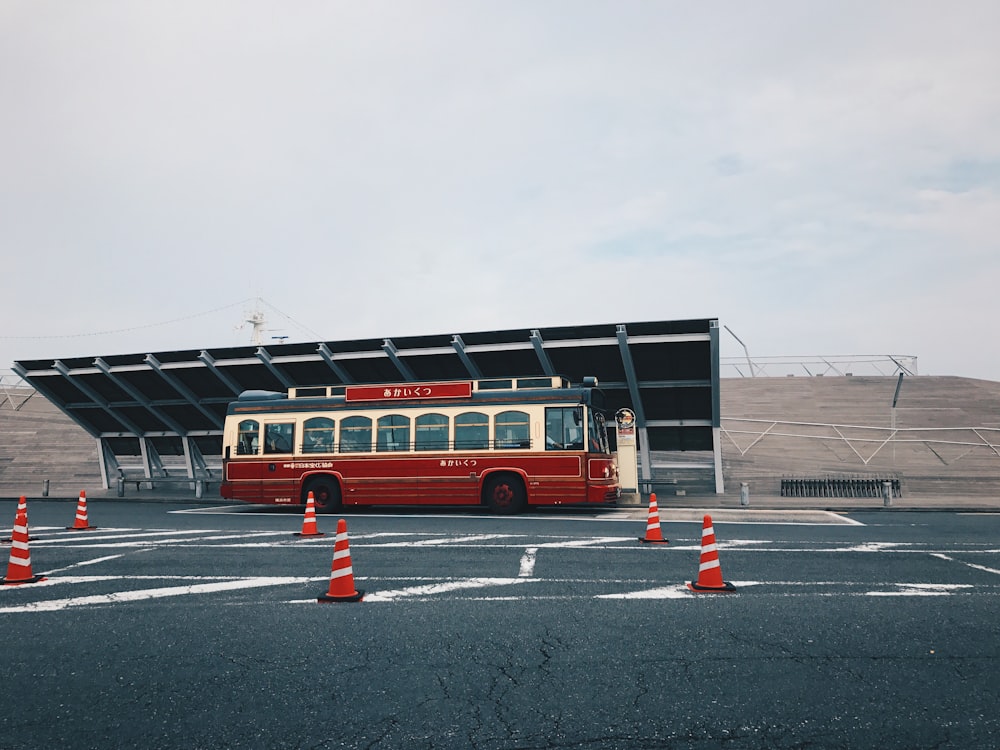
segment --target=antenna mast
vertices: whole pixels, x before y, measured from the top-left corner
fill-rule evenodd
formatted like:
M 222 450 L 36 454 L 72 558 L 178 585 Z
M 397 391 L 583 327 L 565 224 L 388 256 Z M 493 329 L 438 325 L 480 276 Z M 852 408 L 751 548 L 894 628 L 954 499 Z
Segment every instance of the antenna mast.
M 246 316 L 244 322 L 252 324 L 251 342 L 253 345 L 262 346 L 264 342 L 264 334 L 267 322 L 264 314 L 259 305 L 260 299 L 258 297 L 258 306 L 254 311 Z

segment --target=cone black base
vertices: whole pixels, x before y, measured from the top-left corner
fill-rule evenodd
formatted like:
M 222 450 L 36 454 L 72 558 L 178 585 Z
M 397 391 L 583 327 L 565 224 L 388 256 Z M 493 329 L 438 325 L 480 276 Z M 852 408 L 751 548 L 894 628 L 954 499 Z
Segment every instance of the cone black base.
M 643 543 L 652 544 L 669 544 L 669 540 L 665 539 L 657 540 L 653 540 L 647 539 L 643 537 L 639 537 L 638 540 Z
M 730 582 L 724 581 L 724 585 L 720 587 L 703 586 L 696 583 L 698 582 L 691 582 L 687 583 L 687 586 L 691 591 L 703 593 L 732 593 L 736 592 L 735 586 Z
M 321 537 L 326 536 L 325 532 L 308 533 L 298 532 L 294 532 L 293 535 L 303 537 Z
M 75 527 L 77 526 L 64 527 L 68 530 L 95 530 L 99 527 L 89 525 L 85 527 Z
M 46 577 L 41 575 L 37 575 L 24 579 L 10 580 L 6 578 L 0 579 L 0 584 L 5 585 L 14 585 L 32 583 L 46 580 Z
M 332 596 L 326 593 L 317 598 L 317 602 L 323 603 L 336 602 L 360 602 L 364 595 L 364 590 L 358 590 L 350 595 Z

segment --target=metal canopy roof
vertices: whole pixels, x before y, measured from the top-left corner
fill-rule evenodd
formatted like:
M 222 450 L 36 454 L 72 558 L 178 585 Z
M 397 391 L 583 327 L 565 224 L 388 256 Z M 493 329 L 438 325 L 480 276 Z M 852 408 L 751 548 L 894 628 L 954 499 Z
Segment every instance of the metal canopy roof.
M 562 375 L 577 384 L 586 376 L 597 376 L 606 395 L 609 413 L 626 406 L 635 411 L 645 467 L 649 465 L 647 451 L 716 450 L 719 423 L 719 327 L 715 318 L 507 330 L 376 339 L 302 343 L 19 361 L 12 369 L 101 443 L 105 477 L 118 467 L 117 455 L 142 455 L 147 472 L 156 472 L 159 452 L 186 456 L 190 477 L 209 470 L 202 456 L 221 455 L 221 436 L 227 405 L 246 389 L 283 390 L 299 386 Z

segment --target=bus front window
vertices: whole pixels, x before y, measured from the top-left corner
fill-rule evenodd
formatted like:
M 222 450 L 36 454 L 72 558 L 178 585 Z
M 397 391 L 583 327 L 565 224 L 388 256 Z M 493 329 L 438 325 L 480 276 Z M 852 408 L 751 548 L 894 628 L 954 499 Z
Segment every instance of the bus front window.
M 546 450 L 583 450 L 583 442 L 582 407 L 550 407 L 545 409 L 546 441 Z

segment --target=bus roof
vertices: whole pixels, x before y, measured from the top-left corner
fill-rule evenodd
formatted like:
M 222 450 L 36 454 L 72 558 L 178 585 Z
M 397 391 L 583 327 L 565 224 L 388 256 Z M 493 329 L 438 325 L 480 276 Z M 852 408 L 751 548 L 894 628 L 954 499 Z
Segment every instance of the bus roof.
M 597 378 L 585 378 L 581 385 L 573 386 L 566 378 L 555 377 L 517 378 L 459 381 L 415 382 L 369 385 L 312 386 L 290 388 L 287 394 L 279 392 L 255 390 L 242 392 L 236 401 L 229 403 L 227 414 L 274 412 L 306 412 L 320 410 L 362 410 L 382 407 L 423 408 L 436 404 L 441 405 L 516 403 L 574 403 L 594 405 L 593 394 L 597 386 Z

